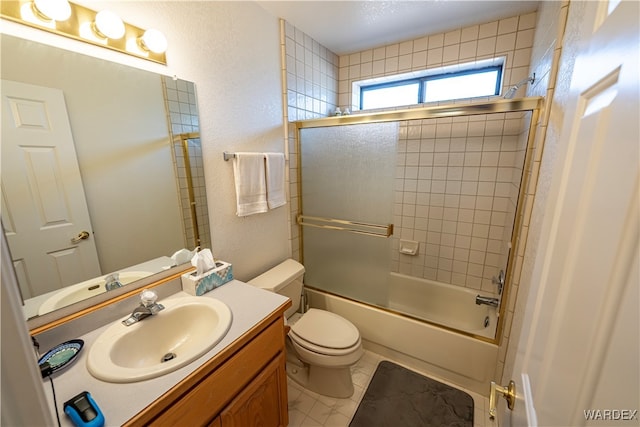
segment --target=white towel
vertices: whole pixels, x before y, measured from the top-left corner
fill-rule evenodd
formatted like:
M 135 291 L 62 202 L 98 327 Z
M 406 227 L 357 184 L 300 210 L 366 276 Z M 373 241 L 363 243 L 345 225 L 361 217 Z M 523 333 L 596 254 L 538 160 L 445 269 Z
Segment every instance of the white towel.
M 285 181 L 285 157 L 283 153 L 265 153 L 266 161 L 266 175 L 267 197 L 268 206 L 271 210 L 286 204 Z
M 268 207 L 266 195 L 265 166 L 264 157 L 263 153 L 236 153 L 233 163 L 234 176 L 237 202 L 237 210 L 236 214 L 241 217 L 268 211 Z

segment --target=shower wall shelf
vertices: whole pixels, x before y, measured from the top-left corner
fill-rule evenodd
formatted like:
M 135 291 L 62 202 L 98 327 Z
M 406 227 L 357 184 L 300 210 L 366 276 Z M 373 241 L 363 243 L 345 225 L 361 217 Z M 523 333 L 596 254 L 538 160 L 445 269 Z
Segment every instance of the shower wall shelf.
M 354 233 L 386 238 L 390 237 L 393 233 L 393 224 L 381 225 L 362 222 L 310 216 L 298 215 L 297 218 L 298 225 L 342 231 L 345 231 Z M 340 224 L 338 225 L 329 225 L 331 224 Z
M 411 256 L 415 256 L 418 254 L 419 246 L 419 242 L 417 241 L 410 240 L 400 239 L 399 246 L 399 253 Z

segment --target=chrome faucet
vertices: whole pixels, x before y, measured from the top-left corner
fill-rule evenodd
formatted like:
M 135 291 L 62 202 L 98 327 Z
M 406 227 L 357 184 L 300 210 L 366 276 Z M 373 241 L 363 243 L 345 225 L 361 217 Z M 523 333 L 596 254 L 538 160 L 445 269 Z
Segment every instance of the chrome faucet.
M 129 326 L 142 320 L 147 317 L 155 315 L 165 308 L 162 304 L 156 303 L 158 296 L 154 291 L 148 290 L 143 290 L 141 294 L 141 304 L 135 308 L 130 316 L 121 322 L 126 326 Z
M 499 302 L 498 298 L 487 297 L 485 296 L 477 295 L 475 301 L 476 305 L 487 305 L 493 307 L 498 307 L 499 303 Z
M 123 286 L 121 282 L 119 280 L 119 274 L 117 273 L 112 273 L 114 274 L 107 275 L 105 278 L 105 289 L 106 291 L 110 291 L 119 288 Z

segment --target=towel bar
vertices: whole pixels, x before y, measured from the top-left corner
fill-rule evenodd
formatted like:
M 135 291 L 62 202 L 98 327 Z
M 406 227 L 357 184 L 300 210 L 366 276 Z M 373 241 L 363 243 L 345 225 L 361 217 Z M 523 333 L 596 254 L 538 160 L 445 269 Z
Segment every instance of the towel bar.
M 390 237 L 393 233 L 394 224 L 381 225 L 362 222 L 310 216 L 298 215 L 297 218 L 297 223 L 300 225 L 335 230 L 386 238 Z M 341 224 L 337 225 L 318 224 L 318 223 Z M 366 230 L 368 229 L 375 229 L 373 230 Z
M 232 153 L 228 152 L 224 151 L 226 152 L 223 152 L 223 157 L 224 161 L 228 161 L 236 157 L 236 153 Z

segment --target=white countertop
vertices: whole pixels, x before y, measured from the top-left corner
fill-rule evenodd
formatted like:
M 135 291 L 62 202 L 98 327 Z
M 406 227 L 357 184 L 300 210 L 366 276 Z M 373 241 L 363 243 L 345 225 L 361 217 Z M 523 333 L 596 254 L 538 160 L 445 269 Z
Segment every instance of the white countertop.
M 287 301 L 286 297 L 257 288 L 239 281 L 234 280 L 200 297 L 202 298 L 215 298 L 227 304 L 232 311 L 233 319 L 229 330 L 225 337 L 207 353 L 193 362 L 177 370 L 156 378 L 132 383 L 110 383 L 99 380 L 90 375 L 86 367 L 87 354 L 92 344 L 97 338 L 110 324 L 106 325 L 77 338 L 84 340 L 84 347 L 76 360 L 72 365 L 53 376 L 59 416 L 62 426 L 73 426 L 69 418 L 64 414 L 63 407 L 64 402 L 83 391 L 88 391 L 105 416 L 105 426 L 119 426 L 131 418 L 191 373 L 265 318 L 282 304 Z M 43 379 L 43 385 L 55 420 L 52 390 L 48 379 Z M 185 292 L 179 292 L 168 298 L 188 296 Z

